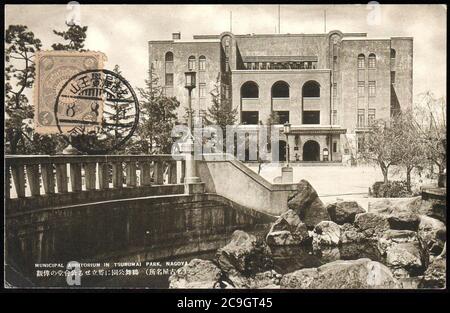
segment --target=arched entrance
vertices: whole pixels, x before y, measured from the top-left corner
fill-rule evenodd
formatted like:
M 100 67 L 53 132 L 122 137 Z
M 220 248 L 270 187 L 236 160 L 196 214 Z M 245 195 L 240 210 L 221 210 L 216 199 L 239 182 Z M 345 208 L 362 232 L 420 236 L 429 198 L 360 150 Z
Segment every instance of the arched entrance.
M 286 161 L 286 141 L 282 140 L 280 140 L 279 143 L 279 161 L 282 162 Z
M 303 161 L 320 161 L 320 146 L 317 142 L 313 140 L 309 140 L 304 144 L 303 149 Z

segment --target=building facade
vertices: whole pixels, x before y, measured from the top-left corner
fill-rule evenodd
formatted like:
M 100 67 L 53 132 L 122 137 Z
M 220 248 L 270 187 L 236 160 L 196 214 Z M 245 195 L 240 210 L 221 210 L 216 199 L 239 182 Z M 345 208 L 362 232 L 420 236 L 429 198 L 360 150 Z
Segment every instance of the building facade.
M 250 131 L 256 125 L 274 123 L 278 125 L 282 134 L 282 124 L 289 122 L 292 126 L 286 142 L 284 135 L 280 136 L 279 148 L 281 161 L 288 156 L 291 161 L 346 161 L 357 155 L 360 134 L 366 131 L 371 122 L 377 119 L 389 120 L 393 112 L 411 107 L 413 91 L 413 39 L 409 37 L 396 37 L 377 39 L 367 38 L 367 33 L 343 33 L 338 30 L 323 34 L 294 34 L 238 35 L 228 32 L 217 35 L 195 35 L 191 41 L 182 41 L 178 32 L 171 41 L 149 41 L 150 70 L 159 78 L 167 96 L 176 96 L 182 105 L 177 115 L 184 117 L 188 100 L 187 92 L 184 87 L 185 71 L 197 71 L 197 88 L 193 90 L 192 107 L 197 114 L 206 110 L 212 103 L 211 91 L 215 90 L 235 108 L 239 111 L 239 124 Z M 284 153 L 286 145 L 290 148 L 288 154 Z

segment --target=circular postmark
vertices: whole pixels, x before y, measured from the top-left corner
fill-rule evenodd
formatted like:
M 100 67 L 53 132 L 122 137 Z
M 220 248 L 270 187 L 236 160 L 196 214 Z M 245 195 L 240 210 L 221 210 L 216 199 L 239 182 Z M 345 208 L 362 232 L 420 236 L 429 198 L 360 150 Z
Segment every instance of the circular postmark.
M 63 137 L 78 150 L 91 154 L 103 154 L 120 148 L 133 135 L 139 120 L 139 104 L 136 94 L 128 82 L 120 75 L 112 71 L 101 69 L 89 69 L 74 75 L 63 84 L 57 95 L 54 107 L 54 114 L 59 132 L 68 136 Z

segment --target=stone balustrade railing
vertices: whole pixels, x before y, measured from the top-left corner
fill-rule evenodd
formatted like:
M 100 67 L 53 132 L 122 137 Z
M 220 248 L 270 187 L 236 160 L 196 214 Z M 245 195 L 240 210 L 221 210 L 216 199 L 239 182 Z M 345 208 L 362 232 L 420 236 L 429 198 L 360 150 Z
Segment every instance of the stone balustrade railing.
M 182 185 L 185 167 L 183 158 L 176 160 L 170 155 L 95 155 L 91 156 L 81 155 L 66 155 L 56 156 L 34 155 L 6 155 L 5 160 L 5 200 L 9 200 L 45 197 L 54 198 L 58 195 L 62 201 L 65 195 L 71 194 L 75 202 L 83 199 L 79 197 L 74 197 L 73 194 L 85 194 L 86 201 L 95 192 L 102 192 L 104 196 L 90 200 L 114 198 L 111 194 L 123 194 L 123 190 L 140 189 L 148 190 L 152 187 L 167 185 Z M 170 188 L 159 188 L 156 193 L 164 194 L 165 189 L 169 194 L 177 192 Z M 129 192 L 129 196 L 145 195 L 145 193 Z M 27 202 L 21 204 L 26 206 Z M 28 204 L 33 205 L 29 200 Z

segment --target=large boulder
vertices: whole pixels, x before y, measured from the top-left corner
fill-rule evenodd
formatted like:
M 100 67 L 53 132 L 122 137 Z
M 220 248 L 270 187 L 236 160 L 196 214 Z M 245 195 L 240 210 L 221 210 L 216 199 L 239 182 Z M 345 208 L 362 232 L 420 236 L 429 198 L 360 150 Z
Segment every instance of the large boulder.
M 197 259 L 193 259 L 187 264 L 177 270 L 174 274 L 169 277 L 169 288 L 180 289 L 199 289 L 197 288 L 206 289 L 217 288 L 220 286 L 219 283 L 222 273 L 219 267 L 216 266 L 212 261 L 206 260 Z
M 361 213 L 356 215 L 354 224 L 358 230 L 362 232 L 366 237 L 377 237 L 383 234 L 387 230 L 390 228 L 389 223 L 387 219 L 384 215 L 380 214 L 372 213 Z
M 418 215 L 426 215 L 437 219 L 445 223 L 446 217 L 446 205 L 445 201 L 440 200 L 436 199 L 431 199 L 423 200 L 420 196 L 412 198 L 399 198 L 381 199 L 370 203 L 368 212 L 380 213 L 388 215 L 392 215 L 394 213 L 410 213 Z
M 424 288 L 446 288 L 446 258 L 439 257 L 434 260 L 429 266 L 425 272 L 422 280 L 419 285 L 419 287 Z
M 365 258 L 356 260 L 340 260 L 325 264 L 317 268 L 309 269 L 303 269 L 284 275 L 280 282 L 281 288 L 290 289 L 367 289 L 374 288 L 378 289 L 395 288 L 399 288 L 400 284 L 395 278 L 389 269 L 381 263 Z
M 420 222 L 418 228 L 418 235 L 422 242 L 425 247 L 427 248 L 431 255 L 438 255 L 441 253 L 445 243 L 446 237 L 446 227 L 444 223 L 434 218 L 429 217 L 421 214 L 420 218 Z
M 301 180 L 298 184 L 296 190 L 293 195 L 288 198 L 288 208 L 295 211 L 303 222 L 308 226 L 306 227 L 313 228 L 317 224 L 322 221 L 326 220 L 330 220 L 328 212 L 325 207 L 323 203 L 318 196 L 317 192 L 314 189 L 306 180 Z
M 386 264 L 391 268 L 393 272 L 396 277 L 403 277 L 416 276 L 419 274 L 421 274 L 426 266 L 426 262 L 420 246 L 417 242 L 412 241 L 412 242 L 399 243 L 391 246 L 386 251 Z
M 258 240 L 255 236 L 239 230 L 236 230 L 233 234 L 230 242 L 225 246 L 217 250 L 216 256 L 219 266 L 224 272 L 228 272 L 233 269 L 241 273 L 246 274 L 261 272 L 272 268 L 272 260 L 270 256 L 270 251 L 264 242 Z
M 382 236 L 378 238 L 377 247 L 381 254 L 385 256 L 388 249 L 389 248 L 397 244 L 401 243 L 414 242 L 418 242 L 417 233 L 413 231 L 407 230 L 393 230 L 389 229 Z
M 371 213 L 376 213 L 381 215 L 386 216 L 389 223 L 391 229 L 410 230 L 417 231 L 419 223 L 419 217 L 416 210 L 412 208 L 411 203 L 417 200 L 405 199 L 384 199 L 371 203 L 370 202 L 369 211 Z
M 341 233 L 339 225 L 331 221 L 322 221 L 315 226 L 313 232 L 313 247 L 328 246 L 335 246 L 339 245 Z
M 339 201 L 334 203 L 329 204 L 326 208 L 332 221 L 336 223 L 341 225 L 345 223 L 353 223 L 356 215 L 360 213 L 365 213 L 365 210 L 355 201 Z
M 306 225 L 302 222 L 297 214 L 293 210 L 289 210 L 282 214 L 272 225 L 269 232 L 266 237 L 266 243 L 270 246 L 297 245 L 300 244 L 309 238 L 308 231 Z
M 346 224 L 341 225 L 341 236 L 340 240 L 342 244 L 353 243 L 360 243 L 367 240 L 368 238 L 357 228 L 352 224 L 348 223 L 344 223 Z
M 223 282 L 227 289 L 233 288 L 244 289 L 275 289 L 280 288 L 280 280 L 282 276 L 273 270 L 257 273 L 254 275 L 249 276 L 245 276 L 238 272 L 234 270 L 227 273 L 227 278 Z

